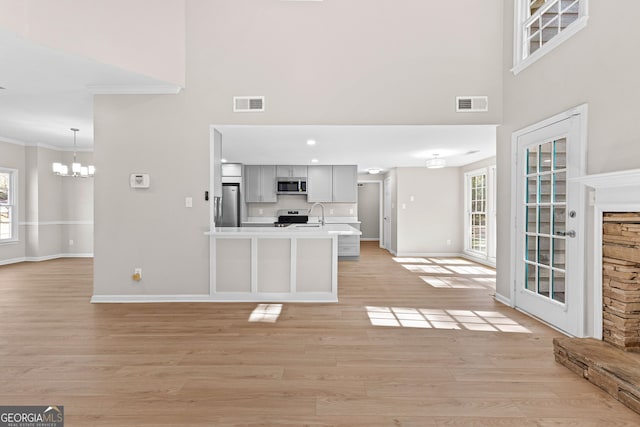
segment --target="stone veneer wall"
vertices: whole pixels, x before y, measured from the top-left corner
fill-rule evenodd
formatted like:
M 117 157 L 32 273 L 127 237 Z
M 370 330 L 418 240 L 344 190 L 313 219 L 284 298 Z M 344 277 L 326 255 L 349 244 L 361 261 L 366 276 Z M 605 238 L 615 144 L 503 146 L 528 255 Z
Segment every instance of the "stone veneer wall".
M 619 348 L 629 351 L 640 352 L 640 212 L 632 213 L 616 213 L 603 213 L 603 340 Z

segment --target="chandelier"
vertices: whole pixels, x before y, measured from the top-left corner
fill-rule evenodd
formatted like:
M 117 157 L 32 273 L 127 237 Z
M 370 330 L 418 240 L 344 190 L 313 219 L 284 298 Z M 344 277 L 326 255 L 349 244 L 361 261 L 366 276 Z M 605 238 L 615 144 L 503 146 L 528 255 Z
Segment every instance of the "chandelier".
M 73 162 L 70 169 L 68 165 L 57 162 L 52 163 L 52 167 L 53 173 L 60 176 L 83 177 L 93 177 L 95 172 L 95 167 L 92 165 L 83 166 L 81 163 L 77 162 L 77 152 L 76 154 L 77 148 L 76 135 L 79 129 L 75 128 L 70 128 L 74 135 L 74 141 Z
M 440 168 L 444 168 L 446 165 L 446 160 L 442 158 L 440 158 L 438 154 L 434 154 L 432 158 L 428 159 L 427 158 L 426 164 L 427 168 L 434 169 Z

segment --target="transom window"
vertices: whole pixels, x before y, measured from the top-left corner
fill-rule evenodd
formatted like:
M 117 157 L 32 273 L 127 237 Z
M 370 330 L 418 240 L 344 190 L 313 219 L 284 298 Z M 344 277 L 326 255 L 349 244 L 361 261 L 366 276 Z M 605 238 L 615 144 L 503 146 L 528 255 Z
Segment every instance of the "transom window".
M 17 199 L 16 196 L 16 176 L 17 172 L 15 170 L 0 168 L 0 242 L 12 241 L 17 239 L 16 214 L 15 204 Z
M 587 0 L 516 0 L 516 26 L 514 67 L 513 72 L 517 73 L 535 61 L 581 29 L 586 26 L 587 12 Z

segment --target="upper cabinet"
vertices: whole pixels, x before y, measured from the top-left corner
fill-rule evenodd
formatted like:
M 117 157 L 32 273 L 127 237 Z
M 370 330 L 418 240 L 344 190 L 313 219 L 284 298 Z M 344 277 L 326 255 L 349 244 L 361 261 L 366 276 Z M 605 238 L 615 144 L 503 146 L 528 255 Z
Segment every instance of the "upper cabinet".
M 334 165 L 332 168 L 333 181 L 332 185 L 333 195 L 332 201 L 340 203 L 357 203 L 357 167 L 354 165 Z
M 267 203 L 273 203 L 277 202 L 276 187 L 276 166 L 272 165 L 245 165 L 245 201 L 248 203 L 262 202 Z
M 291 177 L 300 178 L 307 177 L 307 166 L 303 165 L 298 166 L 284 165 L 277 165 L 276 168 L 276 177 Z
M 307 185 L 307 198 L 308 202 L 324 202 L 353 203 L 357 203 L 357 166 L 353 165 L 321 165 L 317 166 L 308 166 Z
M 328 202 L 332 201 L 333 191 L 333 187 L 332 166 L 320 165 L 316 166 L 308 166 L 307 187 L 307 202 Z

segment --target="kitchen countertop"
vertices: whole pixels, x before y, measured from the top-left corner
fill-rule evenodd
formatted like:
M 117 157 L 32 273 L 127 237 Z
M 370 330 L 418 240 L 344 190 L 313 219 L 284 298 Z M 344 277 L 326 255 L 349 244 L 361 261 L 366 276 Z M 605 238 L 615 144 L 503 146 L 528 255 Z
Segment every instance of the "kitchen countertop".
M 337 224 L 362 223 L 356 217 L 325 217 L 325 224 Z M 246 221 L 242 221 L 243 224 L 268 224 L 272 225 L 278 219 L 271 217 L 248 217 Z M 309 223 L 318 223 L 320 220 L 320 218 L 312 215 L 309 219 Z
M 346 224 L 331 224 L 327 223 L 323 226 L 318 224 L 293 224 L 287 227 L 276 227 L 272 226 L 258 227 L 216 227 L 214 231 L 205 232 L 205 235 L 216 236 L 243 236 L 247 235 L 256 236 L 269 236 L 280 235 L 288 237 L 303 235 L 362 235 L 361 231 Z

